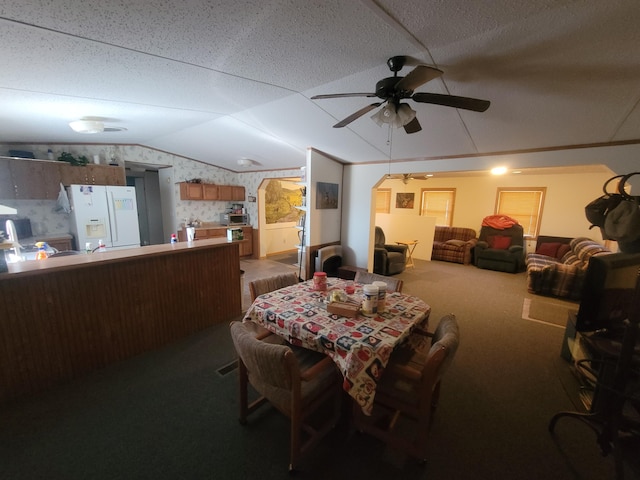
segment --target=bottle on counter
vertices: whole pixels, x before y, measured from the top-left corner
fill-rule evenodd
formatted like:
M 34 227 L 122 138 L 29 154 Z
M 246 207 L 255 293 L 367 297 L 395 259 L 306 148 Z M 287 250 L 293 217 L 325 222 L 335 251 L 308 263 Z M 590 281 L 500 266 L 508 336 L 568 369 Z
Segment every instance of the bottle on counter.
M 170 243 L 173 244 L 174 244 L 178 242 L 178 241 L 177 237 L 175 233 L 173 233 L 171 234 Z
M 54 160 L 54 155 L 52 151 L 52 149 L 48 149 L 47 154 L 48 161 L 49 160 Z
M 38 249 L 36 256 L 36 260 L 40 260 L 47 259 L 48 255 L 46 251 L 47 245 L 45 242 L 37 242 L 36 245 Z
M 101 238 L 98 243 L 98 252 L 106 252 L 106 246 Z

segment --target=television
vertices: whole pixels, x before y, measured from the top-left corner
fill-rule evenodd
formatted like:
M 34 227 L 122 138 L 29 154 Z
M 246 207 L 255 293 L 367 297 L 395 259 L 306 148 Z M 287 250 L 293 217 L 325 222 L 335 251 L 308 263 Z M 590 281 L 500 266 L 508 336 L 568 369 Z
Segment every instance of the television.
M 640 308 L 640 298 L 636 298 L 636 285 L 640 271 L 640 254 L 618 253 L 597 255 L 590 258 L 586 273 L 576 320 L 576 330 L 580 332 L 600 332 L 614 336 L 622 335 L 624 328 L 624 320 L 630 317 L 633 308 Z

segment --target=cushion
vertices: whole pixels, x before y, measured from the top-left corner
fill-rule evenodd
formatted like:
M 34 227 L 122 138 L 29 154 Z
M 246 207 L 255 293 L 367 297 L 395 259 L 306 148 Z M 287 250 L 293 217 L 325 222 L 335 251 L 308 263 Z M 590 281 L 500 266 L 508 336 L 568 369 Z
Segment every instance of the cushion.
M 564 256 L 571 250 L 571 248 L 569 244 L 561 244 L 558 249 L 556 253 L 556 258 L 561 261 Z
M 511 244 L 511 237 L 507 236 L 495 235 L 487 238 L 490 248 L 505 250 L 509 248 Z
M 451 239 L 444 242 L 447 244 L 459 247 L 466 245 L 467 242 L 462 240 Z
M 537 254 L 545 255 L 550 257 L 557 258 L 557 254 L 558 250 L 562 243 L 556 242 L 547 242 L 539 245 L 535 252 Z

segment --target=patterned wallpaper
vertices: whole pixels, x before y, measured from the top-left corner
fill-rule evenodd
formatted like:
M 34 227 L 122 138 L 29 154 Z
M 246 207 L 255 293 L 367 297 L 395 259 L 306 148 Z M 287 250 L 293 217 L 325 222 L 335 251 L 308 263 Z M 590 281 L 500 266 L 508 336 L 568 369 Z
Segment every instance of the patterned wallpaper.
M 173 167 L 173 174 L 175 202 L 175 222 L 180 226 L 186 219 L 207 222 L 219 222 L 220 213 L 225 212 L 232 202 L 217 201 L 180 201 L 178 182 L 199 177 L 203 182 L 228 185 L 243 185 L 247 196 L 257 197 L 258 187 L 265 178 L 295 177 L 300 175 L 300 169 L 275 171 L 238 173 L 216 167 L 191 159 L 137 145 L 55 144 L 0 144 L 0 155 L 7 155 L 10 149 L 33 151 L 36 158 L 47 159 L 47 150 L 51 148 L 56 159 L 62 152 L 68 152 L 76 156 L 85 155 L 91 160 L 96 155 L 100 156 L 100 163 L 107 165 L 111 159 L 119 162 L 153 165 L 161 168 Z M 69 220 L 67 214 L 56 212 L 56 201 L 38 200 L 14 200 L 2 199 L 2 204 L 18 209 L 18 216 L 30 218 L 34 235 L 48 235 L 65 234 L 69 232 Z M 257 203 L 244 202 L 253 227 L 257 228 L 258 215 Z

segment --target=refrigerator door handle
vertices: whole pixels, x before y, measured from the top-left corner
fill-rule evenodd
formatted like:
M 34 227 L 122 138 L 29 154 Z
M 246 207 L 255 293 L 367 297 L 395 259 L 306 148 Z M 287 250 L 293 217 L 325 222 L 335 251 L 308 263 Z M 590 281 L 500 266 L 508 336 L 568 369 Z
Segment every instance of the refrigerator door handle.
M 114 194 L 112 191 L 109 191 L 109 201 L 110 219 L 112 242 L 113 246 L 119 240 L 118 231 L 118 223 L 116 220 L 116 208 Z

